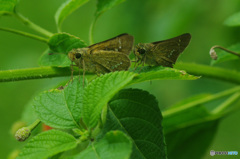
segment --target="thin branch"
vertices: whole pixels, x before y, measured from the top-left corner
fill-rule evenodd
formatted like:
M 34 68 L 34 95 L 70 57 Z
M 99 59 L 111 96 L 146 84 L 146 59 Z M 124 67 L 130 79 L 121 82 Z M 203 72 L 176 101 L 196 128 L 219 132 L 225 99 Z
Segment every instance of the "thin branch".
M 38 79 L 45 78 L 58 77 L 69 76 L 71 75 L 71 71 L 69 67 L 68 68 L 52 67 L 40 67 L 36 68 L 23 69 L 13 70 L 8 70 L 0 71 L 0 82 L 15 81 L 25 80 L 32 79 Z M 193 75 L 200 76 L 208 78 L 212 78 L 217 80 L 221 80 L 227 82 L 238 84 L 240 84 L 240 72 L 239 72 L 232 70 L 204 65 L 189 63 L 179 63 L 175 65 L 176 70 L 177 69 L 184 70 L 188 73 Z M 95 73 L 86 72 L 86 75 L 91 75 Z M 76 72 L 75 70 L 74 75 L 78 75 L 78 74 L 77 70 Z
M 95 17 L 90 26 L 89 33 L 89 44 L 92 45 L 94 43 L 93 38 L 93 33 L 97 19 L 99 18 L 97 17 Z
M 16 14 L 14 14 L 16 17 L 26 25 L 32 29 L 40 33 L 45 36 L 50 37 L 54 34 L 50 32 L 37 25 L 22 15 L 16 12 Z
M 169 116 L 180 111 L 182 111 L 198 105 L 206 103 L 223 97 L 240 91 L 240 87 L 238 86 L 239 87 L 235 87 L 221 92 L 213 95 L 210 95 L 204 98 L 199 99 L 189 103 L 185 104 L 180 107 L 172 108 L 162 112 L 162 113 L 164 117 Z M 215 110 L 214 113 L 219 112 L 219 110 Z M 223 106 L 221 106 L 222 109 Z M 225 109 L 226 107 L 226 106 L 224 107 Z
M 219 114 L 223 112 L 224 112 L 225 109 L 229 107 L 235 102 L 239 99 L 240 95 L 239 91 L 237 92 L 230 97 L 221 104 L 216 108 L 214 110 L 213 109 L 211 113 L 214 114 Z
M 57 77 L 71 76 L 71 71 L 69 67 L 62 68 L 56 67 L 40 67 L 36 68 L 21 69 L 15 70 L 8 70 L 0 71 L 0 82 L 19 81 L 23 80 L 38 79 L 48 78 Z M 74 75 L 79 75 L 77 70 L 76 72 L 75 70 Z M 86 72 L 86 75 L 90 75 L 94 73 L 90 73 Z
M 48 43 L 48 39 L 41 37 L 36 35 L 21 31 L 13 29 L 7 28 L 0 28 L 0 30 L 9 32 L 13 33 L 27 37 L 37 40 L 47 43 Z
M 240 57 L 240 53 L 235 52 L 227 49 L 221 46 L 217 45 L 214 46 L 209 50 L 212 50 L 213 53 L 213 50 L 217 48 L 225 51 L 232 54 L 237 56 Z M 210 52 L 211 52 L 212 51 L 210 51 Z M 214 50 L 214 52 L 215 52 L 215 51 Z

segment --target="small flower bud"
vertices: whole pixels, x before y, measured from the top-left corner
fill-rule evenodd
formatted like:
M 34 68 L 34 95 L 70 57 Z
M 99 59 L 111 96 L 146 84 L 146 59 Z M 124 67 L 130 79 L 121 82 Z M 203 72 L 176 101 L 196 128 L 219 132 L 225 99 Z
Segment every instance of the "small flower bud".
M 24 141 L 30 136 L 31 132 L 31 130 L 27 127 L 23 127 L 19 129 L 15 134 L 15 138 L 19 141 Z
M 210 51 L 210 55 L 213 60 L 217 60 L 218 57 L 214 49 L 215 48 L 211 48 Z

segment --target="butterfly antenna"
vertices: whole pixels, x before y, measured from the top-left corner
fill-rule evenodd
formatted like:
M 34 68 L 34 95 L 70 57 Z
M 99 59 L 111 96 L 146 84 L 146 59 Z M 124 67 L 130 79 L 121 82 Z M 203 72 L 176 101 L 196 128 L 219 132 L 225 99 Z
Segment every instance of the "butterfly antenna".
M 61 54 L 66 54 L 64 53 L 48 53 L 48 55 Z

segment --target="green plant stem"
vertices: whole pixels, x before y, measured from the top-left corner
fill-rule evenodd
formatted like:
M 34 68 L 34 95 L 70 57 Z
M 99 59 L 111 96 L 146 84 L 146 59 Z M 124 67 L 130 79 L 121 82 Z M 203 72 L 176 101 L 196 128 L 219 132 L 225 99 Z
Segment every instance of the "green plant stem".
M 47 37 L 50 37 L 54 34 L 50 32 L 37 25 L 22 15 L 16 12 L 15 16 L 26 25 L 32 29 L 38 32 Z
M 33 121 L 35 122 L 28 126 L 28 127 L 31 131 L 37 127 L 41 122 L 38 118 L 37 120 Z
M 187 73 L 194 75 L 199 76 L 216 79 L 218 80 L 222 80 L 226 82 L 232 82 L 230 83 L 240 84 L 240 72 L 233 70 L 226 69 L 222 68 L 209 66 L 205 65 L 190 63 L 177 63 L 174 67 L 174 68 L 182 70 L 186 70 Z
M 93 38 L 93 33 L 95 26 L 97 20 L 99 16 L 95 17 L 90 26 L 89 35 L 89 44 L 92 45 L 94 43 Z
M 9 32 L 21 35 L 27 37 L 37 40 L 47 43 L 48 43 L 48 39 L 41 37 L 36 35 L 21 31 L 13 29 L 7 28 L 0 28 L 0 30 Z
M 71 76 L 71 70 L 69 67 L 65 68 L 51 67 L 39 67 L 37 68 L 20 69 L 16 70 L 8 70 L 0 71 L 0 82 L 16 81 L 34 79 L 38 79 L 56 77 Z M 78 71 L 74 71 L 74 75 L 79 75 L 79 73 Z M 92 73 L 86 72 L 85 76 L 86 75 L 89 75 L 94 73 Z M 82 73 L 81 71 L 80 73 Z
M 40 67 L 36 68 L 23 69 L 13 70 L 8 70 L 0 71 L 0 82 L 15 81 L 25 80 L 32 79 L 37 79 L 55 77 L 70 76 L 70 72 L 71 72 L 70 68 L 47 67 L 46 67 Z M 211 78 L 218 80 L 222 80 L 228 82 L 234 83 L 236 84 L 240 84 L 240 72 L 235 71 L 222 68 L 208 66 L 204 65 L 187 63 L 180 63 L 175 66 L 175 68 L 185 70 L 189 73 L 195 75 L 204 77 Z M 86 72 L 86 75 L 91 75 L 95 73 Z M 77 75 L 77 71 L 75 71 L 74 74 Z
M 193 107 L 197 106 L 197 105 L 212 101 L 212 100 L 216 100 L 217 99 L 231 94 L 236 92 L 240 91 L 240 86 L 236 87 L 235 87 L 231 89 L 226 90 L 216 94 L 207 96 L 207 97 L 197 100 L 194 101 L 190 103 L 185 104 L 179 107 L 173 108 L 168 109 L 162 112 L 162 114 L 164 117 L 169 116 L 177 112 L 185 110 L 190 108 Z M 216 110 L 214 111 L 218 111 L 220 110 Z

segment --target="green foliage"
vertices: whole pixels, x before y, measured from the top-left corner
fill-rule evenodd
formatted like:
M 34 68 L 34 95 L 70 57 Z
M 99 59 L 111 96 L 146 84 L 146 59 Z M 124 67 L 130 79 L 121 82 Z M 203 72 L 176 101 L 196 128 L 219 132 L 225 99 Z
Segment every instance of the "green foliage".
M 132 145 L 131 141 L 128 136 L 123 133 L 119 131 L 110 131 L 98 142 L 89 144 L 89 147 L 82 152 L 74 156 L 69 158 L 70 159 L 80 159 L 78 158 L 85 159 L 122 159 L 129 158 L 129 157 L 131 154 L 131 149 Z
M 232 15 L 224 21 L 224 23 L 225 25 L 233 27 L 234 26 L 240 26 L 240 12 L 236 13 Z
M 107 105 L 108 101 L 121 89 L 125 87 L 133 78 L 136 75 L 133 73 L 127 72 L 121 71 L 123 72 L 116 72 L 107 74 L 96 79 L 91 82 L 86 88 L 83 98 L 83 114 L 82 112 L 84 122 L 89 129 L 95 127 L 100 117 L 103 107 Z
M 46 159 L 60 152 L 62 152 L 73 148 L 77 146 L 77 140 L 72 136 L 64 132 L 63 132 L 56 130 L 49 130 L 51 131 L 44 132 L 38 135 L 31 139 L 23 149 L 18 158 L 19 159 L 35 158 L 36 159 Z
M 131 159 L 142 159 L 140 158 L 153 159 L 166 158 L 166 145 L 164 139 L 163 133 L 163 129 L 161 125 L 162 121 L 162 116 L 158 106 L 158 103 L 153 95 L 150 95 L 148 92 L 137 89 L 126 89 L 121 91 L 113 97 L 109 103 L 109 106 L 106 121 L 101 134 L 98 136 L 99 138 L 106 133 L 111 130 L 120 130 L 124 132 L 129 135 L 134 144 L 132 152 Z
M 32 132 L 32 137 L 24 147 L 19 155 L 18 159 L 39 158 L 67 158 L 76 159 L 80 158 L 87 159 L 110 159 L 114 158 L 119 159 L 153 159 L 180 158 L 201 158 L 215 136 L 220 119 L 229 113 L 238 108 L 240 86 L 215 94 L 206 94 L 194 96 L 184 100 L 176 104 L 162 112 L 159 108 L 158 102 L 155 97 L 146 91 L 138 89 L 123 89 L 126 87 L 138 83 L 155 80 L 194 80 L 200 78 L 189 74 L 186 71 L 158 66 L 151 67 L 145 66 L 127 71 L 113 72 L 96 77 L 88 83 L 86 79 L 79 77 L 75 78 L 64 86 L 49 90 L 41 93 L 35 97 L 33 102 L 30 102 L 23 116 L 23 120 L 29 124 L 34 121 L 39 124 L 39 120 L 47 125 L 60 130 L 52 130 L 45 132 L 37 131 L 38 135 Z M 0 0 L 0 15 L 15 14 L 18 19 L 28 26 L 48 38 L 11 29 L 0 28 L 2 30 L 30 37 L 48 44 L 48 47 L 39 60 L 39 66 L 52 66 L 50 67 L 42 67 L 39 74 L 33 74 L 36 69 L 26 70 L 22 70 L 22 72 L 16 72 L 12 71 L 0 72 L 0 80 L 12 80 L 30 78 L 53 77 L 55 73 L 58 76 L 70 76 L 70 71 L 69 67 L 71 63 L 66 54 L 74 48 L 80 48 L 87 47 L 86 43 L 76 36 L 66 33 L 51 33 L 35 24 L 17 12 L 15 8 L 18 0 Z M 68 0 L 56 11 L 55 18 L 58 32 L 65 18 L 88 1 L 89 0 Z M 224 80 L 239 83 L 238 76 L 239 72 L 231 72 L 223 75 L 222 69 L 216 68 L 202 67 L 194 65 L 190 65 L 189 71 L 194 70 L 197 75 L 203 74 L 216 77 L 221 76 Z M 93 30 L 98 17 L 115 6 L 126 0 L 98 0 L 94 19 L 90 28 L 90 41 L 92 42 Z M 217 60 L 212 62 L 213 65 L 224 61 L 239 60 L 237 56 L 220 52 Z M 231 26 L 239 26 L 239 13 L 226 20 L 225 24 Z M 214 109 L 210 110 L 206 104 L 208 102 L 220 100 Z M 238 52 L 240 51 L 240 44 L 236 44 L 228 49 Z M 36 127 L 30 125 L 27 129 L 31 130 Z M 231 110 L 229 107 L 235 104 Z M 88 71 L 86 75 L 91 75 Z M 22 73 L 24 77 L 18 75 Z M 232 77 L 224 77 L 228 75 Z
M 69 0 L 67 1 L 61 5 L 61 6 L 57 11 L 55 15 L 55 20 L 58 28 L 60 28 L 61 24 L 65 18 L 71 14 L 73 12 L 84 4 L 90 0 Z
M 82 81 L 82 79 L 80 83 L 78 79 L 75 79 L 72 83 L 70 82 L 63 90 L 55 89 L 48 91 L 42 93 L 35 98 L 34 103 L 34 107 L 37 114 L 40 120 L 41 120 L 48 125 L 53 127 L 56 128 L 60 128 L 64 129 L 69 128 L 80 128 L 79 121 L 82 116 L 81 115 L 81 110 L 84 90 Z
M 144 158 L 141 154 L 143 153 L 145 157 L 150 158 L 154 156 L 158 157 L 165 158 L 166 154 L 165 150 L 166 148 L 164 143 L 161 125 L 161 115 L 156 101 L 154 97 L 145 92 L 139 91 L 124 91 L 112 98 L 119 90 L 130 84 L 135 78 L 139 81 L 142 77 L 141 74 L 137 74 L 129 72 L 123 71 L 121 72 L 115 72 L 103 75 L 97 78 L 83 88 L 83 84 L 76 77 L 71 84 L 71 82 L 62 90 L 56 89 L 44 92 L 35 98 L 34 104 L 34 108 L 37 113 L 39 119 L 46 124 L 55 128 L 68 129 L 75 128 L 93 130 L 94 132 L 98 131 L 101 121 L 100 117 L 104 108 L 111 99 L 110 106 L 117 101 L 118 110 L 114 111 L 116 119 L 120 118 L 115 114 L 120 114 L 124 115 L 121 110 L 125 110 L 127 112 L 135 112 L 132 114 L 126 114 L 130 117 L 134 115 L 141 116 L 143 121 L 139 120 L 127 121 L 124 126 L 124 130 L 126 127 L 129 131 L 124 131 L 135 141 L 135 145 L 133 149 L 132 158 L 135 158 L 140 156 Z M 145 81 L 153 79 L 177 79 L 177 77 L 182 78 L 178 71 L 171 71 L 175 69 L 160 69 L 161 72 L 165 72 L 165 74 L 160 76 L 153 73 L 152 69 L 149 69 L 151 76 L 140 81 Z M 102 133 L 100 134 L 104 134 L 113 129 L 105 127 Z M 197 79 L 193 76 L 187 75 L 184 79 Z M 121 101 L 122 95 L 129 102 Z M 154 152 L 149 153 L 148 149 L 154 149 Z M 106 122 L 106 126 L 113 125 Z M 153 127 L 148 123 L 151 123 L 156 126 Z M 136 141 L 141 139 L 142 138 L 143 142 Z M 112 112 L 109 112 L 108 119 Z M 139 111 L 133 111 L 133 109 L 137 109 Z M 85 151 L 79 156 L 84 155 Z M 138 99 L 141 95 L 141 101 Z M 122 128 L 118 128 L 117 130 L 122 130 Z M 114 127 L 119 126 L 117 123 Z M 148 72 L 144 69 L 144 73 Z M 136 131 L 138 130 L 143 130 L 140 132 Z M 156 147 L 152 145 L 159 145 Z M 81 117 L 82 121 L 79 121 Z M 146 113 L 148 114 L 141 114 Z
M 18 0 L 0 0 L 0 15 L 8 15 L 15 14 L 15 8 L 18 2 Z
M 187 157 L 192 158 L 201 159 L 211 143 L 217 131 L 218 125 L 221 118 L 227 113 L 226 108 L 234 103 L 239 104 L 235 101 L 239 100 L 239 96 L 232 98 L 236 95 L 233 95 L 226 99 L 224 97 L 236 91 L 238 92 L 239 88 L 234 88 L 229 90 L 221 92 L 217 94 L 204 94 L 193 96 L 182 101 L 174 105 L 170 108 L 163 112 L 164 117 L 163 124 L 166 141 L 169 144 L 167 148 L 169 158 L 176 158 L 183 159 Z M 209 102 L 219 101 L 219 98 L 221 102 L 216 106 L 214 110 L 210 110 L 207 105 L 208 101 Z
M 218 120 L 216 121 L 211 121 L 199 124 L 193 125 L 189 127 L 183 128 L 165 135 L 166 139 L 166 143 L 168 144 L 167 151 L 168 149 L 168 157 L 171 158 L 184 159 L 188 158 L 201 159 L 211 143 L 215 136 L 217 131 L 219 121 Z

